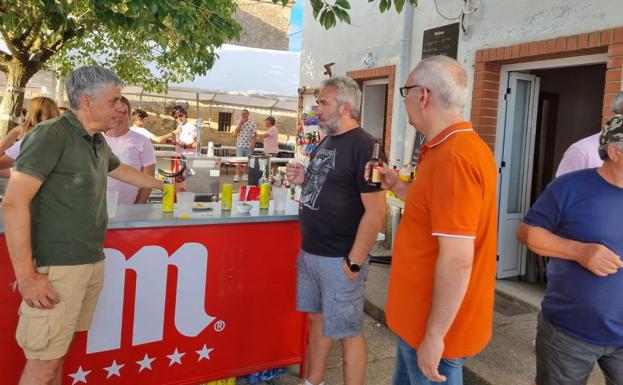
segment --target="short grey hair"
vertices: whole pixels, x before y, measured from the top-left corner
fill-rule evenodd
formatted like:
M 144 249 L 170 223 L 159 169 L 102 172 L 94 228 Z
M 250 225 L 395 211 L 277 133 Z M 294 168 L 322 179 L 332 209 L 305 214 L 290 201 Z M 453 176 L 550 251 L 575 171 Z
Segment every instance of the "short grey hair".
M 70 103 L 70 107 L 75 110 L 79 109 L 81 97 L 87 95 L 95 98 L 97 94 L 105 88 L 111 86 L 125 87 L 125 83 L 113 72 L 100 66 L 83 66 L 72 71 L 67 78 L 65 82 L 67 95 Z
M 450 109 L 463 110 L 467 97 L 467 76 L 465 71 L 461 65 L 455 60 L 449 57 L 440 55 L 427 58 L 420 61 L 412 73 L 412 81 L 417 84 L 430 90 L 433 97 L 444 106 Z
M 336 88 L 336 99 L 339 105 L 348 102 L 351 107 L 350 117 L 355 119 L 359 117 L 361 107 L 362 93 L 356 81 L 349 77 L 343 76 L 338 76 L 322 81 L 322 88 L 331 86 Z
M 623 91 L 621 91 L 617 93 L 612 102 L 612 111 L 616 114 L 623 114 Z
M 613 143 L 601 144 L 600 145 L 598 149 L 598 153 L 601 160 L 606 161 L 610 160 L 609 155 L 608 157 L 607 147 L 611 145 L 617 147 L 621 150 L 623 150 L 623 142 L 611 142 Z

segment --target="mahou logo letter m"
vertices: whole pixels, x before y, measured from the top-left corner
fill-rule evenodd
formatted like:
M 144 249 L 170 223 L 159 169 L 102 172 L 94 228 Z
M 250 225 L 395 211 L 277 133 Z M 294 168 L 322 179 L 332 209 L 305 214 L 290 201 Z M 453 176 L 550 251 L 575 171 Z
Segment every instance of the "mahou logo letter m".
M 92 325 L 87 337 L 87 354 L 119 349 L 121 344 L 126 269 L 132 269 L 136 274 L 136 286 L 132 342 L 133 346 L 163 340 L 168 266 L 175 266 L 178 271 L 175 306 L 175 326 L 180 334 L 191 337 L 197 336 L 201 332 L 215 319 L 206 313 L 204 307 L 208 257 L 208 251 L 203 245 L 196 243 L 186 243 L 173 253 L 170 257 L 164 248 L 157 246 L 145 246 L 129 259 L 116 249 L 105 249 L 106 260 L 105 283 L 97 305 Z

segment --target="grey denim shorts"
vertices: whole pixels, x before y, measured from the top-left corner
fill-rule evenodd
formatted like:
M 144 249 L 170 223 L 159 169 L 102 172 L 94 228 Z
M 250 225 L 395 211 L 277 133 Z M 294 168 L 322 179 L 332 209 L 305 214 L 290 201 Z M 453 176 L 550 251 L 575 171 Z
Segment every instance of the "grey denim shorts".
M 606 381 L 606 385 L 623 385 L 623 348 L 594 345 L 570 336 L 560 328 L 549 322 L 539 313 L 537 324 L 536 351 L 537 361 L 537 373 L 535 381 L 537 385 L 585 385 L 596 363 L 600 366 Z
M 360 335 L 363 325 L 363 311 L 365 296 L 365 282 L 368 272 L 368 263 L 364 264 L 356 280 L 350 280 L 345 274 L 342 267 L 343 258 L 318 256 L 301 250 L 297 260 L 297 298 L 296 302 L 297 310 L 302 312 L 323 314 L 323 336 L 336 340 Z

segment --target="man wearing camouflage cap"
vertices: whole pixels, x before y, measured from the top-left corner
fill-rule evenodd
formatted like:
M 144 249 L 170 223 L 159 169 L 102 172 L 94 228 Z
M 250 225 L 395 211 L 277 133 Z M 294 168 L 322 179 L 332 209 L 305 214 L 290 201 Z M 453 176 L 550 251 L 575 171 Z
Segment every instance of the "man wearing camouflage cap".
M 607 385 L 623 384 L 623 276 L 621 256 L 623 252 L 623 115 L 616 115 L 605 124 L 599 138 L 599 156 L 604 162 L 601 167 L 581 170 L 562 175 L 551 183 L 529 211 L 517 230 L 518 239 L 539 255 L 551 257 L 547 266 L 548 283 L 538 320 L 536 344 L 537 366 L 536 385 L 583 385 L 597 362 L 604 373 Z

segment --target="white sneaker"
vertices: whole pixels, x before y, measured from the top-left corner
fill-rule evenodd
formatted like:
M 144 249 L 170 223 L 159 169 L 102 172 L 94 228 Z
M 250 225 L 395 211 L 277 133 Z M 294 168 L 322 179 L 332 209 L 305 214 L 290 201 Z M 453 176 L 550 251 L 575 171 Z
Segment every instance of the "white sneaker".
M 248 180 L 248 176 L 247 174 L 243 174 L 242 179 L 243 181 L 247 181 Z
M 233 182 L 239 182 L 240 180 L 240 179 L 239 175 L 235 175 L 233 179 Z

